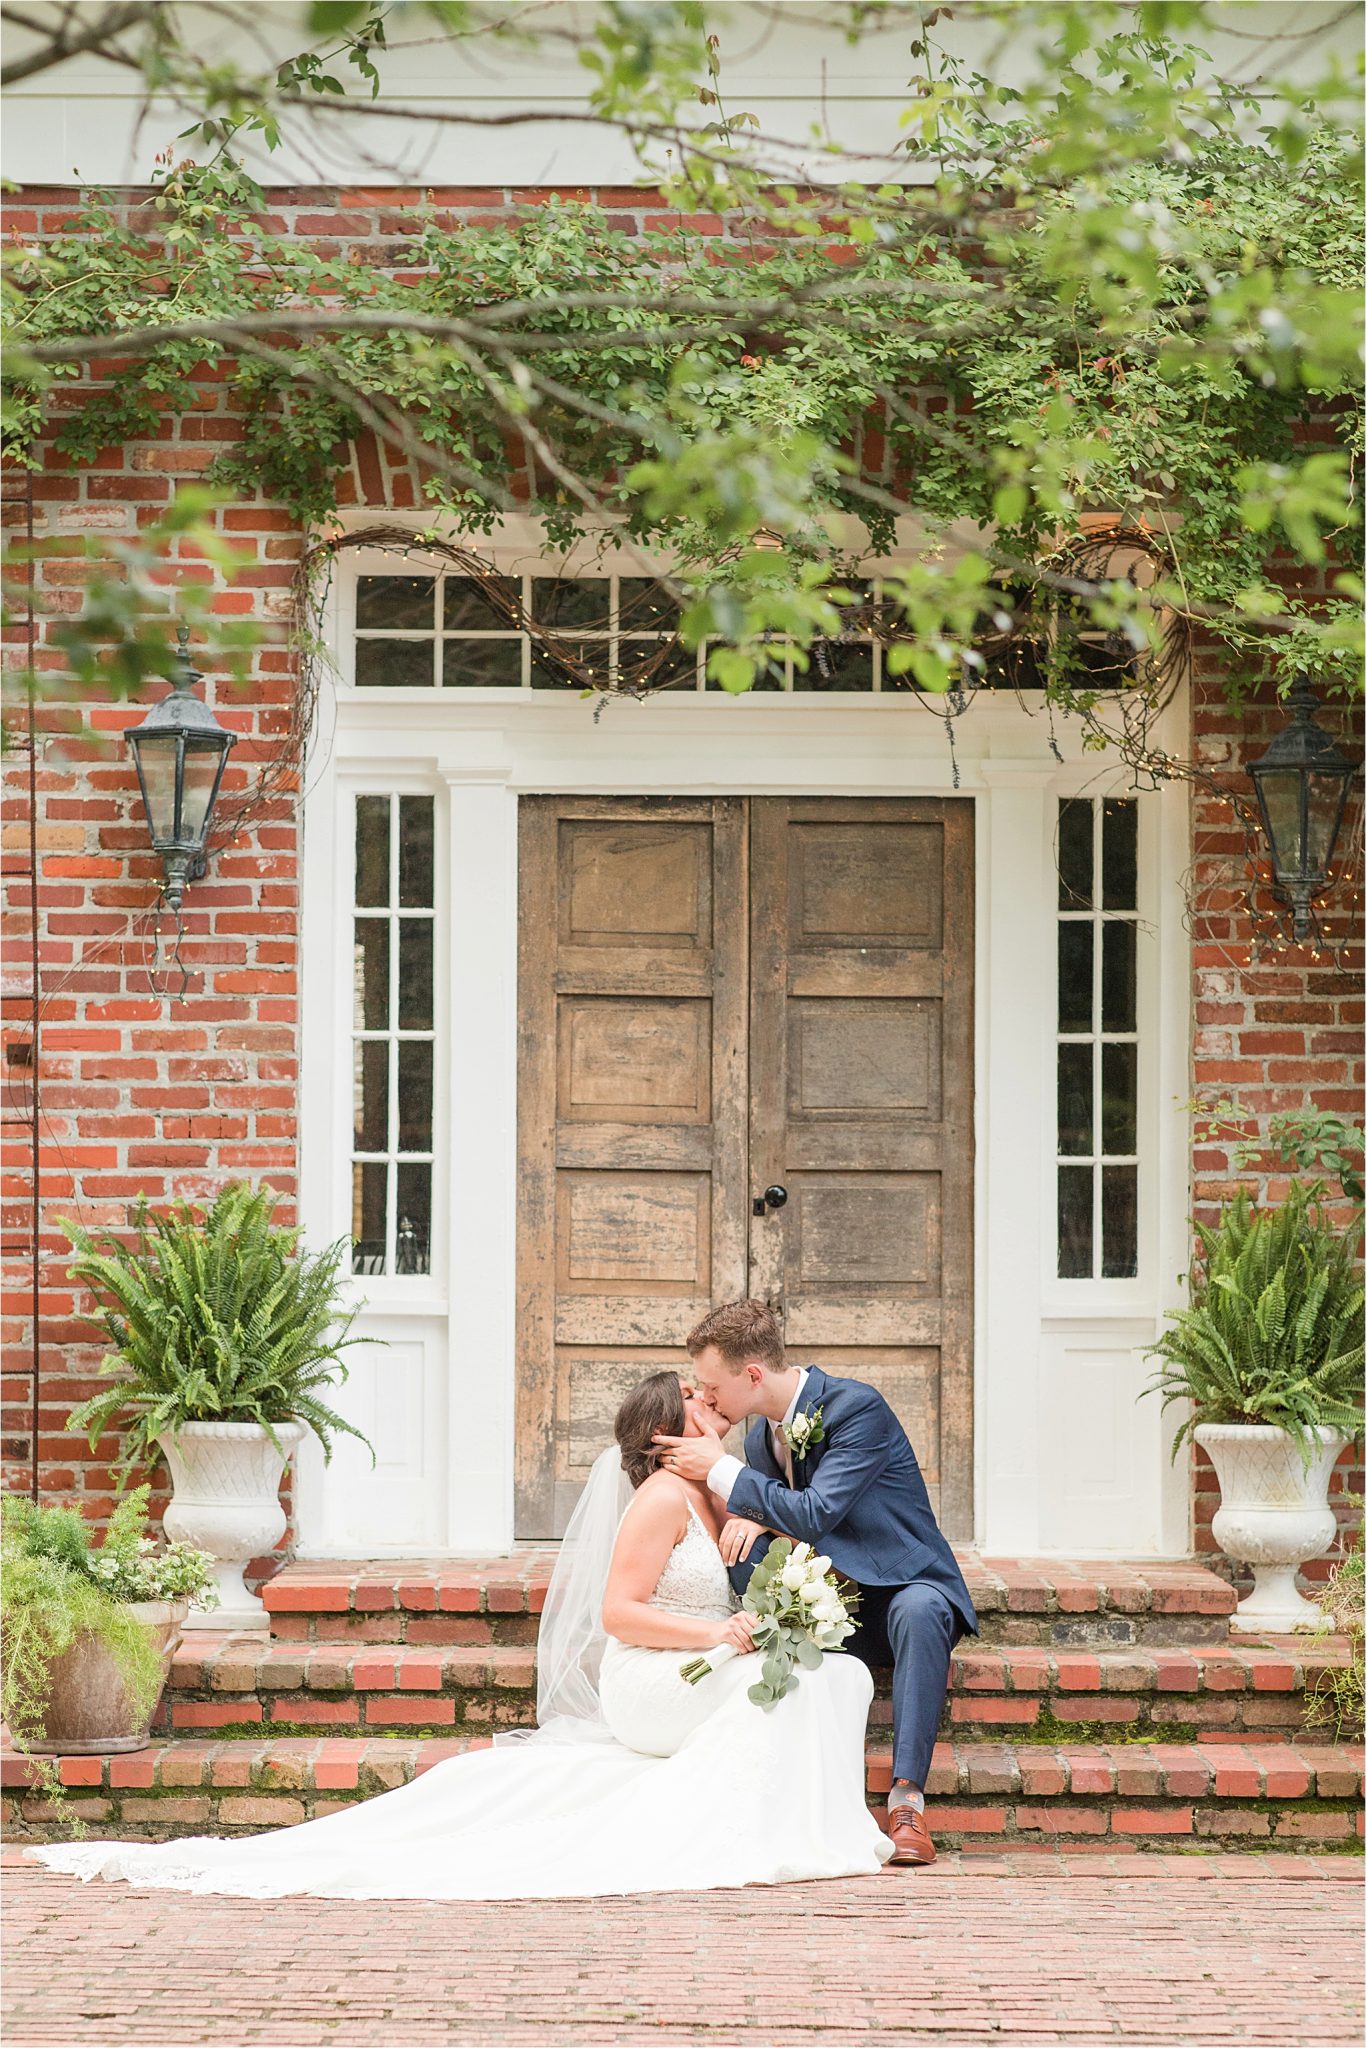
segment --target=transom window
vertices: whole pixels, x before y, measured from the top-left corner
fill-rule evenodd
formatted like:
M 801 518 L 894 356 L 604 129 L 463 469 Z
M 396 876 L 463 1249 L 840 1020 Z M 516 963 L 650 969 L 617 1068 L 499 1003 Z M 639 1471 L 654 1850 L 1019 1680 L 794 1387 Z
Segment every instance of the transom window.
M 428 575 L 361 575 L 357 583 L 354 679 L 357 688 L 582 690 L 639 683 L 641 687 L 705 691 L 720 688 L 705 678 L 709 643 L 690 653 L 677 643 L 678 608 L 652 579 L 625 575 L 477 577 L 444 570 Z M 882 650 L 872 629 L 872 584 L 859 588 L 866 602 L 857 621 L 837 640 L 816 643 L 804 672 L 780 635 L 770 649 L 772 669 L 755 683 L 756 690 L 876 691 L 883 688 Z M 886 689 L 901 687 L 888 677 Z
M 1133 1277 L 1138 1269 L 1137 803 L 1131 799 L 1078 799 L 1060 801 L 1057 826 L 1058 912 L 1057 993 L 1057 1188 L 1058 1276 L 1063 1279 Z
M 634 575 L 475 576 L 444 568 L 429 574 L 364 574 L 357 579 L 354 681 L 357 688 L 585 690 L 631 687 L 693 691 L 718 691 L 705 672 L 712 642 L 691 653 L 677 643 L 678 607 L 652 579 Z M 1077 685 L 1097 689 L 1130 687 L 1137 677 L 1133 651 L 1058 611 L 1030 610 L 1029 594 L 1006 587 L 983 615 L 974 642 L 980 661 L 963 675 L 965 686 L 1032 692 L 1042 689 L 1054 664 Z M 779 633 L 769 643 L 769 667 L 753 684 L 756 692 L 911 693 L 914 685 L 887 672 L 886 649 L 904 636 L 879 579 L 844 580 L 853 593 L 839 636 L 815 640 L 805 661 Z
M 433 1143 L 435 800 L 423 795 L 361 795 L 356 800 L 352 991 L 353 1111 L 351 1222 L 354 1272 L 367 1274 L 421 1274 L 430 1271 Z

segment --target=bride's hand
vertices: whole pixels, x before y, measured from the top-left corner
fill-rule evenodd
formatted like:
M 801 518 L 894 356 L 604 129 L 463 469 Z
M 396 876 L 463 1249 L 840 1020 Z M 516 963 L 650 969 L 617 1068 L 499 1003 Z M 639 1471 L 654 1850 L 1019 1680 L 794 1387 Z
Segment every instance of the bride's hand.
M 723 1562 L 729 1567 L 747 1559 L 754 1544 L 761 1535 L 776 1533 L 744 1517 L 735 1516 L 728 1519 L 722 1528 L 718 1543 Z
M 755 1648 L 753 1633 L 759 1618 L 743 1609 L 734 1614 L 724 1623 L 719 1625 L 719 1632 L 713 1647 L 730 1644 L 741 1654 L 752 1652 Z

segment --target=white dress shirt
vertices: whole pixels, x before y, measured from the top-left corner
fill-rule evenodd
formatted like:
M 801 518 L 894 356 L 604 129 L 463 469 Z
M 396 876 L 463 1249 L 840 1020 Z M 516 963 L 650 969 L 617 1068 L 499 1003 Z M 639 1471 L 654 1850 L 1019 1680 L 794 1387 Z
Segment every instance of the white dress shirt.
M 791 1453 L 781 1431 L 793 1421 L 809 1372 L 804 1367 L 799 1373 L 795 1390 L 781 1422 L 769 1424 L 771 1445 L 780 1469 L 786 1472 L 788 1485 L 793 1484 Z M 727 1502 L 737 1476 L 744 1468 L 743 1460 L 728 1452 L 718 1460 L 708 1475 L 709 1488 Z

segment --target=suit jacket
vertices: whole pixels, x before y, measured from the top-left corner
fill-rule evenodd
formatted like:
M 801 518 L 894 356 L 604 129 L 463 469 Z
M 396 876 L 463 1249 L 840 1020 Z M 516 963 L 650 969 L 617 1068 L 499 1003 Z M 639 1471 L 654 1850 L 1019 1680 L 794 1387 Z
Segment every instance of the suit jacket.
M 793 1484 L 790 1488 L 773 1452 L 769 1421 L 758 1417 L 745 1437 L 746 1465 L 736 1477 L 727 1503 L 731 1512 L 761 1522 L 828 1555 L 834 1568 L 862 1586 L 883 1587 L 925 1582 L 940 1588 L 970 1634 L 979 1632 L 975 1611 L 959 1566 L 936 1521 L 913 1448 L 887 1401 L 870 1386 L 811 1368 L 796 1413 L 822 1409 L 823 1440 L 793 1462 Z

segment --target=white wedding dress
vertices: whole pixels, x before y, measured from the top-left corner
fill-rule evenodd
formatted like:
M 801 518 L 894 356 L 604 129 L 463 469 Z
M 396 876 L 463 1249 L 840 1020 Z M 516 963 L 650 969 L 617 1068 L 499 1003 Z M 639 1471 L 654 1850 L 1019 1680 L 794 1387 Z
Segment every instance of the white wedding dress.
M 191 1838 L 163 1844 L 85 1843 L 30 1851 L 53 1870 L 155 1888 L 262 1898 L 285 1896 L 445 1899 L 540 1898 L 682 1891 L 875 1873 L 892 1849 L 864 1802 L 864 1737 L 873 1684 L 867 1666 L 845 1653 L 829 1654 L 771 1709 L 757 1707 L 746 1695 L 758 1676 L 758 1655 L 737 1656 L 691 1687 L 678 1674 L 690 1651 L 630 1648 L 611 1639 L 601 1657 L 600 1705 L 609 1740 L 513 1742 L 449 1759 L 401 1788 L 304 1825 L 246 1839 Z M 724 1619 L 736 1606 L 717 1544 L 690 1504 L 686 1531 L 667 1560 L 650 1604 L 680 1614 Z

